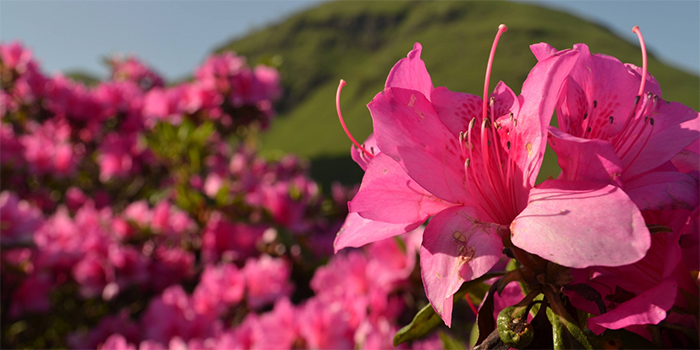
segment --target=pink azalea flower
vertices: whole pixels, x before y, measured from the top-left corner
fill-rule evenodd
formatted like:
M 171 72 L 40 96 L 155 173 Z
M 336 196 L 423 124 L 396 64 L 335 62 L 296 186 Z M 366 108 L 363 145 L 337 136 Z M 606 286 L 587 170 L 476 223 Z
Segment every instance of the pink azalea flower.
M 144 92 L 133 82 L 126 81 L 124 82 L 117 82 L 101 83 L 95 90 L 94 95 L 103 106 L 104 119 L 114 117 L 118 122 L 117 126 L 120 131 L 126 133 L 132 133 L 140 131 L 144 128 L 144 122 L 142 113 L 144 102 Z
M 9 312 L 11 317 L 17 317 L 27 312 L 45 312 L 49 311 L 51 306 L 49 298 L 49 294 L 55 282 L 50 274 L 39 272 L 31 275 L 22 281 L 21 285 L 15 290 L 12 297 L 12 301 Z
M 382 318 L 374 322 L 367 320 L 363 321 L 358 327 L 354 335 L 354 340 L 356 348 L 367 350 L 377 350 L 394 348 L 393 343 L 393 339 L 398 329 L 397 325 L 391 324 L 386 318 Z
M 134 173 L 139 171 L 140 166 L 137 158 L 139 154 L 143 152 L 137 143 L 137 133 L 127 134 L 114 132 L 107 135 L 100 146 L 98 160 L 100 167 L 100 182 L 106 182 L 113 178 L 124 178 Z
M 152 230 L 157 233 L 163 234 L 169 237 L 178 238 L 187 231 L 192 230 L 197 227 L 193 220 L 189 217 L 187 213 L 172 205 L 167 201 L 160 202 L 153 208 L 151 221 L 150 225 Z
M 159 75 L 137 59 L 136 57 L 123 57 L 115 55 L 109 61 L 112 67 L 112 80 L 119 82 L 132 82 L 138 84 L 142 90 L 147 90 L 153 87 L 162 87 L 164 84 L 163 80 Z
M 249 306 L 255 309 L 258 309 L 282 297 L 289 297 L 293 290 L 293 285 L 289 281 L 291 272 L 291 268 L 287 262 L 280 258 L 273 258 L 268 255 L 262 255 L 256 259 L 248 259 L 242 271 L 245 277 L 246 295 L 246 299 Z
M 274 309 L 255 318 L 255 322 L 251 323 L 251 336 L 253 345 L 252 349 L 293 349 L 300 341 L 299 327 L 296 307 L 286 298 L 280 298 L 275 303 Z
M 684 290 L 697 298 L 697 286 L 689 271 L 681 261 L 681 249 L 678 243 L 680 232 L 664 232 L 653 235 L 651 248 L 643 259 L 633 264 L 615 267 L 596 266 L 581 270 L 573 269 L 574 283 L 587 283 L 601 294 L 604 310 L 594 303 L 584 299 L 574 292 L 567 293 L 575 306 L 596 316 L 588 319 L 588 327 L 598 335 L 606 329 L 619 329 L 637 325 L 657 324 L 665 319 L 670 308 L 674 306 L 685 306 L 685 299 L 679 289 Z
M 154 290 L 158 291 L 162 290 L 171 285 L 178 283 L 183 279 L 190 276 L 194 273 L 194 262 L 195 258 L 193 254 L 180 248 L 167 248 L 164 246 L 159 246 L 155 251 L 154 256 L 149 267 L 149 270 L 151 278 L 150 282 Z
M 238 270 L 234 264 L 221 264 L 216 266 L 210 265 L 206 267 L 194 292 L 192 297 L 195 310 L 201 314 L 213 314 L 217 316 L 229 306 L 235 305 L 243 299 L 245 288 L 245 279 L 243 273 Z
M 150 209 L 146 200 L 141 200 L 130 204 L 126 208 L 122 214 L 123 218 L 134 223 L 139 226 L 144 228 L 148 226 L 152 218 L 152 213 Z
M 15 41 L 15 42 L 0 45 L 0 60 L 2 60 L 3 65 L 10 69 L 13 69 L 22 72 L 27 70 L 27 66 L 33 63 L 31 51 L 24 48 L 20 42 Z
M 225 256 L 232 261 L 235 260 L 242 261 L 254 255 L 257 251 L 256 245 L 268 227 L 263 225 L 250 225 L 243 223 L 232 223 L 226 220 L 220 212 L 214 212 L 211 216 L 204 230 L 202 237 L 202 256 L 204 261 L 209 262 L 215 262 Z
M 0 194 L 0 235 L 3 245 L 11 246 L 13 244 L 25 244 L 32 243 L 34 234 L 43 224 L 44 220 L 41 211 L 24 200 L 20 200 L 14 193 L 7 191 L 2 191 Z
M 70 126 L 58 120 L 51 120 L 41 124 L 32 124 L 30 128 L 32 132 L 19 138 L 24 150 L 24 158 L 27 162 L 31 171 L 38 174 L 55 174 L 61 176 L 67 176 L 72 175 L 82 155 L 74 151 L 74 148 L 69 139 L 71 131 Z
M 0 126 L 0 148 L 3 150 L 0 153 L 0 163 L 4 165 L 8 165 L 12 167 L 18 167 L 24 164 L 24 156 L 23 158 L 24 151 L 22 143 L 13 130 L 12 126 L 8 124 L 2 123 Z
M 97 349 L 102 350 L 136 350 L 136 346 L 132 343 L 128 343 L 126 339 L 120 334 L 114 334 L 107 338 L 104 343 L 98 346 Z
M 78 188 L 73 186 L 69 188 L 66 192 L 66 204 L 68 208 L 72 211 L 76 211 L 85 204 L 88 200 L 88 198 L 83 191 Z
M 186 91 L 185 86 L 177 86 L 172 88 L 155 88 L 150 90 L 146 95 L 144 100 L 143 115 L 146 122 L 146 126 L 152 127 L 159 121 L 167 122 L 178 126 L 181 122 L 184 114 L 183 97 Z
M 107 257 L 112 267 L 115 271 L 115 280 L 110 287 L 112 290 L 107 292 L 116 293 L 132 285 L 136 285 L 142 287 L 148 284 L 150 277 L 148 271 L 148 261 L 146 257 L 141 254 L 134 247 L 115 243 L 110 244 Z
M 115 274 L 113 268 L 105 256 L 93 251 L 89 251 L 79 262 L 74 265 L 72 272 L 74 278 L 80 286 L 80 294 L 85 298 L 89 298 L 102 295 L 103 291 L 107 285 L 115 280 Z
M 245 58 L 238 56 L 231 52 L 227 52 L 220 55 L 213 55 L 208 58 L 203 65 L 198 68 L 195 73 L 195 77 L 206 87 L 215 89 L 222 93 L 229 93 L 231 90 L 231 85 L 230 78 L 240 73 L 244 68 L 246 64 Z
M 488 101 L 473 95 L 452 92 L 444 88 L 434 88 L 420 56 L 421 46 L 416 44 L 408 56 L 397 63 L 389 74 L 385 88 L 368 106 L 372 115 L 377 148 L 375 154 L 363 150 L 370 160 L 359 192 L 349 204 L 351 214 L 356 213 L 362 219 L 352 218 L 361 229 L 346 226 L 336 241 L 336 249 L 350 245 L 359 245 L 400 233 L 403 228 L 414 227 L 434 215 L 425 230 L 421 251 L 421 271 L 428 298 L 448 326 L 451 322 L 452 298 L 463 282 L 476 278 L 487 272 L 500 259 L 504 236 L 509 234 L 513 243 L 520 248 L 566 266 L 583 267 L 595 264 L 618 265 L 634 262 L 643 257 L 649 245 L 649 234 L 640 213 L 628 198 L 614 187 L 584 182 L 549 181 L 533 189 L 546 146 L 545 132 L 556 103 L 561 85 L 578 57 L 578 52 L 565 52 L 542 61 L 533 68 L 524 84 L 521 95 L 517 97 L 504 83 L 499 83 Z M 492 49 L 487 70 L 484 96 L 488 90 L 488 78 L 497 40 Z M 373 222 L 380 222 L 378 231 L 373 230 Z M 607 232 L 592 236 L 589 232 Z M 506 29 L 502 26 L 497 37 Z
M 351 325 L 351 314 L 343 304 L 339 302 L 324 302 L 317 298 L 311 298 L 299 310 L 299 318 L 305 322 L 299 322 L 299 331 L 306 344 L 307 348 L 314 349 L 354 349 L 354 333 L 356 325 Z
M 691 209 L 698 206 L 698 178 L 678 171 L 671 162 L 675 156 L 700 137 L 700 114 L 681 103 L 662 101 L 659 83 L 646 70 L 646 51 L 642 40 L 644 64 L 642 69 L 630 64 L 623 64 L 613 57 L 600 54 L 591 54 L 586 44 L 576 44 L 571 51 L 579 53 L 577 62 L 566 79 L 557 108 L 558 128 L 550 127 L 550 145 L 557 154 L 562 171 L 559 179 L 572 180 L 586 180 L 612 184 L 623 189 L 641 210 L 675 209 L 680 208 Z M 544 43 L 532 45 L 532 51 L 540 61 L 557 54 L 557 50 Z
M 205 338 L 214 335 L 216 330 L 221 328 L 220 321 L 212 322 L 214 320 L 209 316 L 206 317 L 196 313 L 192 306 L 191 299 L 179 285 L 174 285 L 163 291 L 162 295 L 151 300 L 141 320 L 144 331 L 144 338 L 165 344 L 175 337 L 179 337 L 186 341 L 193 338 Z

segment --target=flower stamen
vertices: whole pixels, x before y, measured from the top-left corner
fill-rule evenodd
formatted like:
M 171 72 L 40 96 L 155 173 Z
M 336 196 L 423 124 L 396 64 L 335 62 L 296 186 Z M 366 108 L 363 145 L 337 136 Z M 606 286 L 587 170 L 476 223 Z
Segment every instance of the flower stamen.
M 637 35 L 639 39 L 642 52 L 643 59 L 642 74 L 640 86 L 638 93 L 638 96 L 640 96 L 644 93 L 644 89 L 646 80 L 647 70 L 647 52 L 645 43 L 642 35 L 640 30 L 638 26 L 634 26 L 632 31 Z
M 367 156 L 371 159 L 375 157 L 373 154 L 369 152 L 356 141 L 347 128 L 341 113 L 340 104 L 340 96 L 342 89 L 346 83 L 342 78 L 337 89 L 336 98 L 336 108 L 339 120 L 346 134 L 356 147 L 357 147 Z

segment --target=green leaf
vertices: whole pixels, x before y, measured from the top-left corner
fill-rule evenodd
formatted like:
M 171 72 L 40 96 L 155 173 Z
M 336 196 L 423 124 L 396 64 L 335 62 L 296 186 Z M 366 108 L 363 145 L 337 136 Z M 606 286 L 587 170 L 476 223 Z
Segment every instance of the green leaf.
M 440 332 L 439 335 L 440 338 L 443 346 L 443 349 L 447 350 L 450 349 L 462 350 L 466 350 L 466 347 L 463 342 L 449 335 L 448 333 L 444 332 Z
M 394 346 L 413 340 L 422 338 L 443 322 L 440 316 L 436 313 L 431 304 L 428 304 L 415 315 L 411 323 L 400 329 L 394 337 Z M 490 273 L 471 281 L 465 282 L 454 296 L 454 303 L 462 299 L 467 293 L 469 289 L 479 284 L 488 279 L 500 276 L 503 273 Z
M 547 316 L 552 326 L 553 339 L 554 349 L 593 349 L 584 331 L 573 322 L 567 319 L 567 317 L 558 315 L 551 308 L 546 308 Z

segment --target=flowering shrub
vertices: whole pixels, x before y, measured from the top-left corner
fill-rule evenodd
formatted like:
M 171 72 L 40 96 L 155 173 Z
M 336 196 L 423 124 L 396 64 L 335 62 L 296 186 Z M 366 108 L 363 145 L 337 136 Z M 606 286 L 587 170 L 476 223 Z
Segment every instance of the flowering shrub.
M 490 281 L 491 287 L 479 310 L 475 327 L 478 331 L 477 348 L 686 347 L 698 347 L 698 195 L 700 114 L 681 104 L 663 101 L 659 84 L 647 71 L 646 51 L 639 28 L 634 28 L 642 43 L 643 68 L 622 63 L 613 57 L 591 53 L 583 43 L 561 52 L 544 43 L 530 46 L 539 62 L 531 70 L 519 96 L 501 81 L 488 96 L 490 71 L 497 43 L 506 26 L 501 25 L 491 50 L 482 97 L 435 88 L 420 56 L 422 48 L 419 43 L 391 69 L 384 89 L 367 105 L 373 119 L 374 133 L 362 146 L 353 139 L 352 157 L 366 171 L 358 194 L 348 203 L 350 212 L 335 242 L 335 248 L 356 247 L 409 231 L 427 221 L 420 250 L 421 277 L 432 306 L 421 311 L 410 325 L 398 332 L 394 343 L 419 338 L 438 324 L 436 314 L 450 327 L 455 301 L 476 290 L 486 274 L 504 270 L 496 264 L 505 257 L 513 259 L 500 277 Z M 557 154 L 562 171 L 559 177 L 535 184 L 547 142 Z M 336 101 L 341 124 L 340 93 L 345 82 L 341 80 Z M 548 126 L 556 109 L 559 128 Z
M 260 157 L 247 141 L 254 129 L 264 130 L 274 118 L 273 101 L 282 95 L 277 70 L 266 66 L 248 67 L 244 58 L 231 53 L 211 56 L 196 70 L 192 81 L 172 86 L 135 57 L 115 57 L 108 62 L 112 72 L 110 79 L 90 88 L 63 76 L 45 76 L 29 50 L 18 43 L 0 44 L 1 188 L 0 192 L 2 332 L 2 347 L 52 348 L 155 349 L 180 347 L 193 349 L 274 348 L 390 348 L 394 333 L 425 300 L 414 270 L 422 230 L 333 257 L 333 240 L 347 212 L 345 203 L 356 191 L 336 184 L 327 196 L 309 176 L 306 163 L 291 155 L 272 160 Z M 435 337 L 411 345 L 420 348 L 442 348 L 442 343 Z
M 211 56 L 196 70 L 192 81 L 168 86 L 158 74 L 133 56 L 109 59 L 111 78 L 91 88 L 60 75 L 45 76 L 30 52 L 19 43 L 0 44 L 0 218 L 2 347 L 130 349 L 307 349 L 464 348 L 601 348 L 698 347 L 699 154 L 700 114 L 683 105 L 662 100 L 660 86 L 646 69 L 646 50 L 638 28 L 643 56 L 642 68 L 590 51 L 584 43 L 561 51 L 543 43 L 530 46 L 537 60 L 518 96 L 502 81 L 489 96 L 489 75 L 498 40 L 506 28 L 500 26 L 489 58 L 483 97 L 434 87 L 422 60 L 420 43 L 390 71 L 384 88 L 369 104 L 375 132 L 361 145 L 352 138 L 351 156 L 366 173 L 359 189 L 335 185 L 327 195 L 309 177 L 306 163 L 291 155 L 269 160 L 258 155 L 248 141 L 274 119 L 273 103 L 282 93 L 275 68 L 248 66 L 245 59 L 230 52 Z M 557 154 L 562 172 L 557 178 L 535 184 L 547 144 Z M 341 122 L 340 104 L 341 80 L 336 101 Z M 557 127 L 548 126 L 556 110 Z

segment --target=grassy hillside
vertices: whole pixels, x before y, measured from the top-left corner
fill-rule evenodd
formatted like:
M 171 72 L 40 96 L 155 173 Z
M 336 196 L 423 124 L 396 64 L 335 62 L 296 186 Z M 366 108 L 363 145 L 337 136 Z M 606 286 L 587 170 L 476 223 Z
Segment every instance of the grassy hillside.
M 502 79 L 517 92 L 536 60 L 527 47 L 531 44 L 544 41 L 560 49 L 568 48 L 579 42 L 587 43 L 593 52 L 600 52 L 615 56 L 622 61 L 641 65 L 641 54 L 638 46 L 618 38 L 605 28 L 564 13 L 531 5 L 503 2 L 467 1 L 451 2 L 343 1 L 327 3 L 291 17 L 285 21 L 224 45 L 216 51 L 232 50 L 249 57 L 254 62 L 275 57 L 282 59 L 281 69 L 286 93 L 280 104 L 279 117 L 261 140 L 261 149 L 269 154 L 279 151 L 292 152 L 312 160 L 314 176 L 327 185 L 331 179 L 353 182 L 358 181 L 362 173 L 348 158 L 350 144 L 339 125 L 335 112 L 334 97 L 339 78 L 347 81 L 341 101 L 346 122 L 356 138 L 363 141 L 372 131 L 371 119 L 365 105 L 381 90 L 390 68 L 412 48 L 414 42 L 421 42 L 424 47 L 422 56 L 435 86 L 445 86 L 452 90 L 481 94 L 486 63 L 491 44 L 499 24 L 506 23 L 509 29 L 501 39 L 494 63 L 491 88 Z M 700 84 L 697 77 L 660 63 L 651 53 L 648 70 L 660 81 L 666 99 L 682 102 L 696 109 L 700 107 Z M 544 171 L 554 174 L 557 167 L 548 165 Z

